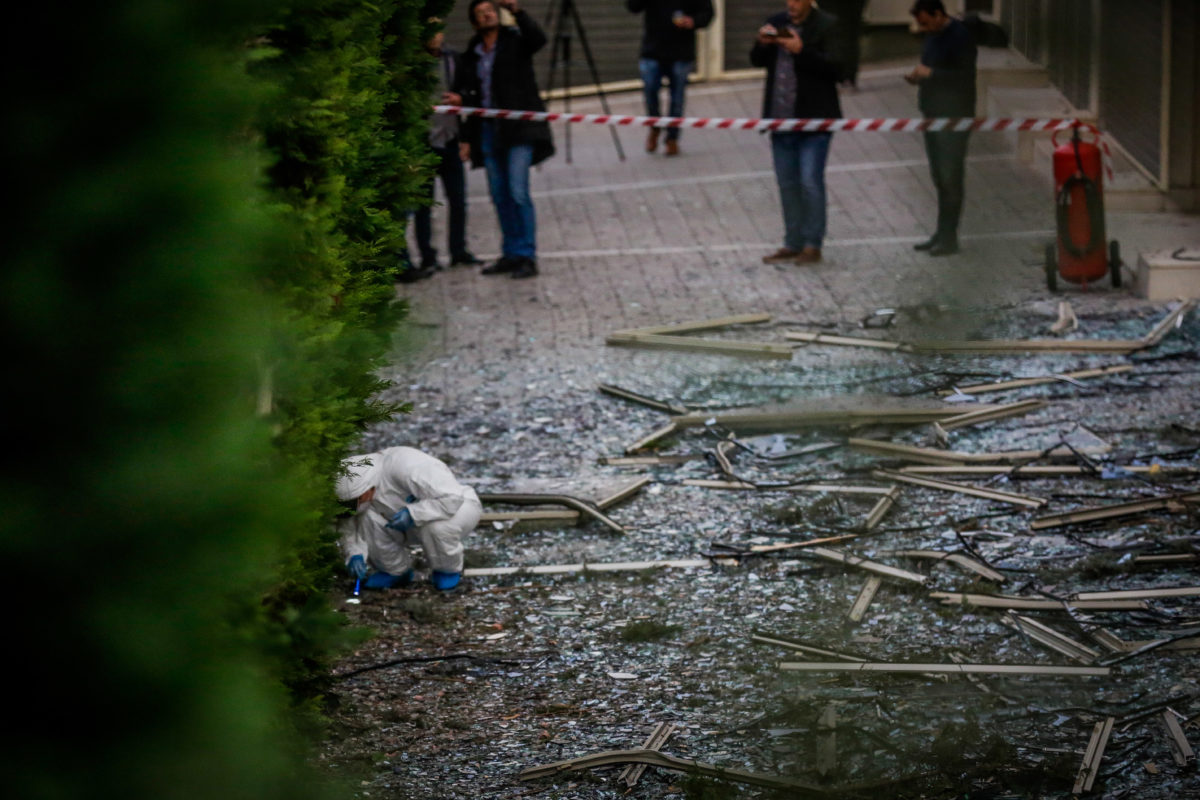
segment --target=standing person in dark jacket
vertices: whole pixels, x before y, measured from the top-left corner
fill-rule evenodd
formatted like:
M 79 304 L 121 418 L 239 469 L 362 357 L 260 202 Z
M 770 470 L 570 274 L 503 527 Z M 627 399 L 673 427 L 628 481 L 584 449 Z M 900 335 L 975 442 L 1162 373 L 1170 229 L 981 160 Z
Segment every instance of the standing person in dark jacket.
M 750 54 L 751 64 L 767 69 L 762 116 L 770 118 L 837 118 L 841 116 L 837 85 L 842 73 L 837 47 L 836 18 L 813 7 L 813 0 L 787 0 L 787 10 L 773 16 L 759 29 L 756 42 Z M 780 192 L 785 230 L 783 247 L 763 259 L 764 263 L 786 263 L 810 264 L 819 262 L 826 228 L 825 166 L 832 136 L 829 132 L 786 131 L 771 133 L 773 161 Z
M 507 274 L 514 278 L 528 278 L 538 275 L 536 256 L 536 215 L 529 188 L 530 168 L 555 153 L 548 122 L 513 120 L 483 120 L 472 117 L 464 126 L 465 151 L 475 168 L 484 165 L 502 233 L 502 256 L 496 263 L 483 269 L 484 275 Z M 518 8 L 518 0 L 471 0 L 468 11 L 475 33 L 462 57 L 450 103 L 459 100 L 462 105 L 487 108 L 544 111 L 534 74 L 533 57 L 548 41 L 544 32 L 528 13 Z M 515 17 L 516 27 L 501 27 L 499 9 L 506 9 Z
M 966 26 L 959 20 L 948 16 L 942 0 L 916 0 L 911 12 L 919 28 L 926 34 L 920 63 L 905 79 L 918 85 L 918 104 L 924 117 L 974 117 L 976 101 L 976 46 Z M 924 132 L 925 147 L 938 200 L 937 228 L 931 239 L 915 245 L 915 249 L 928 251 L 933 257 L 958 253 L 958 227 L 964 200 L 965 161 L 969 132 L 940 130 Z
M 695 31 L 710 25 L 714 15 L 711 0 L 626 0 L 626 8 L 633 13 L 644 13 L 644 32 L 639 58 L 639 69 L 644 88 L 646 112 L 649 116 L 660 116 L 660 91 L 664 75 L 668 80 L 670 104 L 669 116 L 680 117 L 684 114 L 685 91 L 689 74 L 693 71 L 696 58 Z M 668 157 L 678 155 L 679 128 L 667 128 L 665 153 Z M 653 127 L 647 137 L 646 152 L 655 152 L 661 130 Z
M 451 266 L 481 264 L 466 248 L 466 206 L 465 177 L 459 142 L 460 123 L 456 116 L 434 115 L 431 120 L 428 142 L 430 149 L 437 159 L 436 177 L 440 178 L 445 192 L 448 211 L 448 240 Z M 444 31 L 438 30 L 426 43 L 426 51 L 436 62 L 435 70 L 437 85 L 436 102 L 446 102 L 457 71 L 458 53 L 444 46 Z M 426 203 L 415 211 L 415 232 L 423 270 L 438 269 L 437 252 L 432 243 L 432 206 L 434 198 L 434 177 L 425 186 Z
M 835 15 L 838 20 L 838 31 L 841 39 L 840 50 L 843 60 L 843 74 L 840 82 L 851 88 L 856 88 L 861 55 L 861 40 L 863 29 L 863 15 L 867 0 L 821 0 L 821 8 Z

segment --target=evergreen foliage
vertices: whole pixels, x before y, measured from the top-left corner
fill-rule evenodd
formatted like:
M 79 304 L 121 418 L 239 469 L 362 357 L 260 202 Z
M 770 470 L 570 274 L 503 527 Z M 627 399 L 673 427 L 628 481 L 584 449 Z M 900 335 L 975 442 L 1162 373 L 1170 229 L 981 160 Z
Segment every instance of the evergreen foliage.
M 0 547 L 18 599 L 9 657 L 17 688 L 34 706 L 2 760 L 8 791 L 18 797 L 310 798 L 326 792 L 298 763 L 306 751 L 297 732 L 295 707 L 317 699 L 332 652 L 348 638 L 322 594 L 337 563 L 328 524 L 337 465 L 366 425 L 396 411 L 373 400 L 398 315 L 392 284 L 405 218 L 427 173 L 422 146 L 428 102 L 423 19 L 443 9 L 414 0 L 377 3 L 257 0 L 122 1 L 60 9 L 26 7 L 10 22 L 18 34 L 3 56 L 8 119 L 2 130 L 10 196 L 0 325 L 9 348 Z

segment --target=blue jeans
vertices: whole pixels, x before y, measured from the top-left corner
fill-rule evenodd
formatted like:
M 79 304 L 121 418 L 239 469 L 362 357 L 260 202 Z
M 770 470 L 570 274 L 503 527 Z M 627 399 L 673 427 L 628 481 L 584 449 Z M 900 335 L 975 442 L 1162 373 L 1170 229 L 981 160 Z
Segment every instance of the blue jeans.
M 497 147 L 494 122 L 485 121 L 482 127 L 481 147 L 492 200 L 496 210 L 502 234 L 502 255 L 511 258 L 536 258 L 536 213 L 530 193 L 530 173 L 533 157 L 533 146 L 529 144 L 516 144 L 506 148 Z
M 785 229 L 784 246 L 798 252 L 805 247 L 821 248 L 826 231 L 826 209 L 825 168 L 832 137 L 831 133 L 792 132 L 772 133 L 772 148 L 774 167 L 779 188 Z
M 648 116 L 661 116 L 659 95 L 664 75 L 667 79 L 669 87 L 669 117 L 683 117 L 685 92 L 688 76 L 694 68 L 694 62 L 686 61 L 669 62 L 652 59 L 639 59 L 639 71 L 643 83 L 646 111 Z M 680 132 L 679 128 L 668 128 L 666 134 L 667 140 L 678 140 Z

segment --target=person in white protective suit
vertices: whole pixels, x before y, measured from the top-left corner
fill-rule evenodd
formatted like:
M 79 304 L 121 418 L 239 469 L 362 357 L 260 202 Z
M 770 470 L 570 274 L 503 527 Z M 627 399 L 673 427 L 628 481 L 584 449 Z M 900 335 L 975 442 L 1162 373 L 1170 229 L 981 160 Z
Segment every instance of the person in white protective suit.
M 342 462 L 346 473 L 340 477 L 335 488 L 338 500 L 355 508 L 355 514 L 339 520 L 340 543 L 349 573 L 365 582 L 366 588 L 385 589 L 409 584 L 414 580 L 409 544 L 420 542 L 432 570 L 431 582 L 438 590 L 452 590 L 459 582 L 463 567 L 463 536 L 476 526 L 483 511 L 474 489 L 461 484 L 441 460 L 410 447 L 390 447 L 376 453 L 351 457 Z

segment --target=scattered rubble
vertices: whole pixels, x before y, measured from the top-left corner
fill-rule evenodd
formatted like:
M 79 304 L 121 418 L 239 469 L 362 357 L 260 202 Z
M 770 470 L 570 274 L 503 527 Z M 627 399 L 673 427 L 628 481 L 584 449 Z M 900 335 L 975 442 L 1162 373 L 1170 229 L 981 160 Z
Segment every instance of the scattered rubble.
M 468 576 L 460 590 L 442 597 L 423 587 L 374 593 L 344 611 L 376 635 L 335 670 L 337 708 L 325 762 L 361 782 L 361 797 L 517 798 L 905 796 L 1069 797 L 1073 794 L 1158 799 L 1199 796 L 1193 745 L 1200 733 L 1200 580 L 1197 576 L 1200 444 L 1195 408 L 1200 324 L 1184 309 L 1156 325 L 1124 363 L 1082 361 L 1054 349 L 1017 359 L 866 347 L 827 361 L 812 344 L 843 344 L 822 333 L 796 352 L 797 362 L 820 368 L 655 351 L 616 351 L 636 361 L 624 369 L 590 365 L 519 408 L 487 400 L 442 402 L 429 387 L 405 387 L 417 404 L 412 418 L 371 432 L 378 443 L 396 443 L 402 429 L 425 432 L 421 445 L 448 461 L 488 499 L 490 516 L 468 543 Z M 678 330 L 639 329 L 626 335 L 675 337 L 765 319 L 750 315 Z M 962 425 L 963 407 L 944 398 L 987 393 L 1000 399 Z M 946 446 L 928 445 L 932 421 L 940 423 Z M 905 331 L 904 311 L 889 309 L 894 331 Z M 490 507 L 524 497 L 518 513 Z M 808 661 L 772 659 L 771 651 L 798 654 Z

